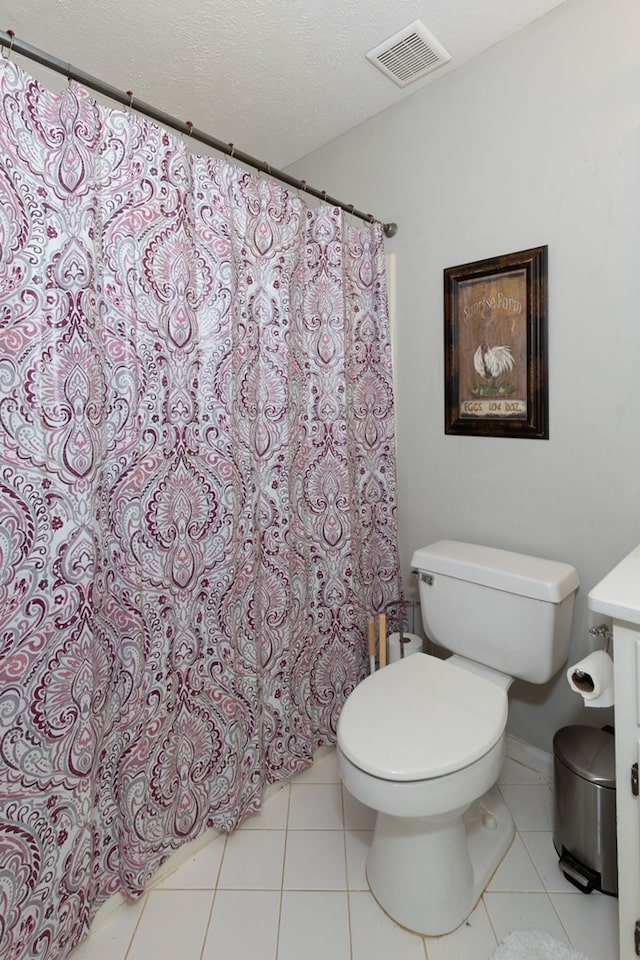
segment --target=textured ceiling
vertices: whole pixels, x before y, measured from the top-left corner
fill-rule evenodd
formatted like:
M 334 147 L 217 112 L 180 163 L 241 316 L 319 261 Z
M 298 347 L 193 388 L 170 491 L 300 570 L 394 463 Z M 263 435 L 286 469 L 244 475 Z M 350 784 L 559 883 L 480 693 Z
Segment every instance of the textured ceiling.
M 0 29 L 13 30 L 18 38 L 46 51 L 167 112 L 278 167 L 284 167 L 469 60 L 482 51 L 559 5 L 565 0 L 17 0 L 6 4 Z M 420 20 L 453 57 L 444 68 L 402 90 L 366 60 L 365 53 L 415 20 Z

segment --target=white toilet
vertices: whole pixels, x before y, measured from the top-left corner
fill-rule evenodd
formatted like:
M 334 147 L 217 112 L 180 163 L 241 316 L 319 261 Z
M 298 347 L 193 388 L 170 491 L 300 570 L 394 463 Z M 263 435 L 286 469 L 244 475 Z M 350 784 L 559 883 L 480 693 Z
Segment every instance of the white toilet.
M 396 662 L 366 678 L 347 699 L 339 720 L 337 736 L 339 770 L 344 784 L 353 796 L 379 813 L 367 861 L 367 878 L 374 896 L 393 920 L 425 936 L 449 933 L 467 918 L 513 839 L 513 821 L 495 785 L 503 764 L 508 690 L 514 677 L 540 685 L 553 677 L 567 659 L 574 599 L 580 581 L 571 565 L 456 541 L 440 541 L 415 552 L 411 563 L 418 576 L 423 624 L 428 638 L 455 654 L 446 660 L 419 653 Z

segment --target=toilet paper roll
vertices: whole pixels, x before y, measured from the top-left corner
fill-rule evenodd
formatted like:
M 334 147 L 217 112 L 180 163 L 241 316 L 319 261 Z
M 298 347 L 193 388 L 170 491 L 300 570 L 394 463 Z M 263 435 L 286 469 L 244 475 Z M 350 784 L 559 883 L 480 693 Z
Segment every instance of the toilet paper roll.
M 570 688 L 582 696 L 586 707 L 607 707 L 614 704 L 614 687 L 613 662 L 610 656 L 603 650 L 597 650 L 582 660 L 569 667 L 567 671 L 567 676 Z
M 412 633 L 403 632 L 402 636 L 405 640 L 404 645 L 404 658 L 414 653 L 423 652 L 423 641 L 419 636 Z M 390 663 L 399 660 L 401 657 L 401 634 L 396 632 L 389 635 L 388 640 L 388 659 Z

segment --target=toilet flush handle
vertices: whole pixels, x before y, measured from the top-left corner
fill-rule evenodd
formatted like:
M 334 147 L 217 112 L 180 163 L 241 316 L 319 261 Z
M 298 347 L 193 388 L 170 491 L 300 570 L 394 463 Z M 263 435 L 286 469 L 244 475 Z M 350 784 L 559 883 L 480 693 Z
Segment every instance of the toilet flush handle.
M 417 576 L 420 581 L 425 583 L 430 586 L 433 585 L 434 580 L 433 575 L 417 569 L 413 569 L 412 573 Z

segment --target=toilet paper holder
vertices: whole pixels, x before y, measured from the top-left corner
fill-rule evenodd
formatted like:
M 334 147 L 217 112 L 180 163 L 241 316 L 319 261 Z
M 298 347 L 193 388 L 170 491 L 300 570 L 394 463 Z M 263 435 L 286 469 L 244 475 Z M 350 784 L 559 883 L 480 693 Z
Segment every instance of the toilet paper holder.
M 603 641 L 604 645 L 603 648 L 606 653 L 610 653 L 613 639 L 613 635 L 610 628 L 607 624 L 603 623 L 601 624 L 590 628 L 588 632 L 589 636 Z
M 402 659 L 405 655 L 404 646 L 413 638 L 407 634 L 416 635 L 416 628 L 420 623 L 420 601 L 397 599 L 391 601 L 385 605 L 384 610 L 386 617 L 389 634 L 396 633 L 400 634 L 400 655 Z
M 582 696 L 585 707 L 608 707 L 613 706 L 615 685 L 614 678 L 613 661 L 609 650 L 613 640 L 611 629 L 604 623 L 589 629 L 589 636 L 600 641 L 597 648 L 577 662 L 568 667 L 566 674 L 569 685 L 573 691 Z

